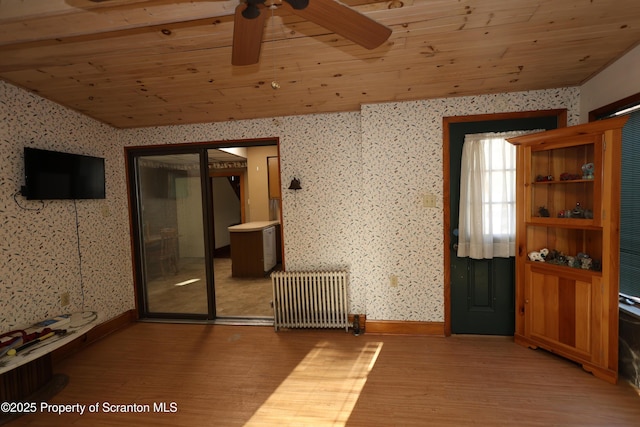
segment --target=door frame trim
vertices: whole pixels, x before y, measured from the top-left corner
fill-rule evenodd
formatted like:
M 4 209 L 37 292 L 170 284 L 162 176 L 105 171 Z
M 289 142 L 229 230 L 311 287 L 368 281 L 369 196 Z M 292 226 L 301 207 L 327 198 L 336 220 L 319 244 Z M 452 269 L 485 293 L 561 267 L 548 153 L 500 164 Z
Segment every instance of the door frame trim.
M 543 110 L 503 113 L 443 117 L 443 209 L 444 261 L 444 332 L 445 336 L 451 336 L 451 271 L 450 264 L 451 260 L 449 248 L 451 243 L 450 228 L 450 144 L 450 126 L 456 123 L 490 121 L 531 118 L 550 116 L 557 116 L 557 124 L 558 128 L 567 126 L 567 109 L 553 109 L 549 110 Z

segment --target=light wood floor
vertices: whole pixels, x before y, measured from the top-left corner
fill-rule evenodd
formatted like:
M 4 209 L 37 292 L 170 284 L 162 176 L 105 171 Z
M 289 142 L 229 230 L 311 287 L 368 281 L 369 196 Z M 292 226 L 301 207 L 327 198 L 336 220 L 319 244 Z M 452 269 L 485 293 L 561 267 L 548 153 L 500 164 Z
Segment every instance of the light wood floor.
M 514 344 L 511 338 L 479 336 L 428 337 L 364 335 L 357 337 L 338 330 L 295 330 L 276 332 L 266 327 L 138 323 L 113 334 L 60 362 L 54 371 L 69 374 L 69 384 L 49 403 L 70 404 L 130 404 L 149 405 L 150 413 L 95 413 L 55 415 L 38 413 L 24 416 L 10 423 L 11 427 L 36 426 L 199 426 L 457 426 L 640 426 L 640 395 L 626 383 L 612 385 L 597 379 L 572 363 L 540 350 L 531 350 Z M 175 402 L 176 413 L 153 413 L 153 402 Z
M 150 280 L 147 287 L 150 311 L 155 312 L 186 313 L 207 314 L 206 281 L 203 261 L 196 259 L 180 259 L 178 274 L 157 275 Z M 216 307 L 216 316 L 221 317 L 268 317 L 273 318 L 273 310 L 271 306 L 272 294 L 271 278 L 267 276 L 260 278 L 235 278 L 231 275 L 231 258 L 214 258 L 214 272 Z M 192 283 L 181 286 L 175 285 L 192 280 L 197 280 Z

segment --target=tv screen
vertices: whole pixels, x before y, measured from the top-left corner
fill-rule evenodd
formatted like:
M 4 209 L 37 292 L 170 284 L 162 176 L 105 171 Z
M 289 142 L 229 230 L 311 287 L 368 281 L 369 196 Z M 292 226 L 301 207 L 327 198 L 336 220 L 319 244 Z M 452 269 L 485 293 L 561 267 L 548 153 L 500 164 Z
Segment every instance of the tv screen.
M 105 199 L 105 167 L 103 158 L 24 147 L 25 184 L 22 193 L 27 199 L 43 200 L 54 199 Z

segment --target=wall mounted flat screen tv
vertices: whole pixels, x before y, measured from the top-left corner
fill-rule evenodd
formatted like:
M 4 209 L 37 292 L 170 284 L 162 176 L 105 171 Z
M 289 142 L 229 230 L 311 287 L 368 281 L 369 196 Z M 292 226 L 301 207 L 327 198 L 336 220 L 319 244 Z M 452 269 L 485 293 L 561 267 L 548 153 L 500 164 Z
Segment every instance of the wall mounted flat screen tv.
M 105 165 L 104 158 L 24 147 L 25 185 L 22 189 L 22 195 L 31 200 L 68 199 L 105 199 Z

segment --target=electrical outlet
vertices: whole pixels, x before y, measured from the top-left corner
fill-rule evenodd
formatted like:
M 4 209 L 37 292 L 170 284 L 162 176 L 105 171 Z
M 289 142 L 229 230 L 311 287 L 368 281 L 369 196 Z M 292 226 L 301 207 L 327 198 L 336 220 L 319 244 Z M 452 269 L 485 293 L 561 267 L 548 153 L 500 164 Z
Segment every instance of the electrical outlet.
M 393 287 L 397 287 L 398 285 L 398 277 L 395 275 L 391 275 L 390 278 L 390 286 Z
M 68 292 L 65 292 L 60 295 L 60 304 L 62 307 L 66 306 L 70 304 L 70 296 Z
M 436 199 L 436 195 L 432 194 L 425 194 L 423 197 L 423 206 L 426 207 L 436 207 L 437 200 Z

